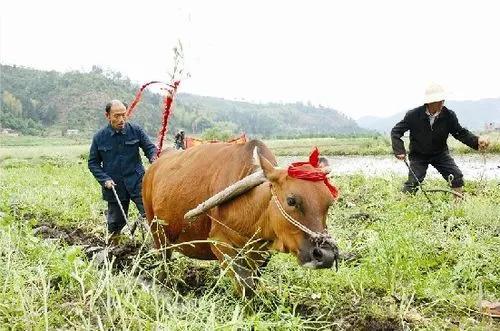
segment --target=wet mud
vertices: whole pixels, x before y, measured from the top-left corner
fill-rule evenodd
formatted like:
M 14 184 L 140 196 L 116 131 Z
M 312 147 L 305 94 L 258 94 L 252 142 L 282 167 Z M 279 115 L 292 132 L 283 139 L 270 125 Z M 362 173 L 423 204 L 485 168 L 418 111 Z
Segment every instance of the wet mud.
M 96 234 L 86 232 L 82 229 L 66 227 L 49 222 L 42 222 L 33 228 L 34 235 L 49 240 L 60 240 L 64 245 L 81 247 L 87 258 L 102 267 L 106 259 L 112 263 L 112 267 L 115 272 L 129 271 L 133 265 L 137 264 L 136 272 L 141 274 L 142 281 L 148 283 L 157 282 L 184 295 L 192 293 L 198 296 L 202 295 L 215 284 L 213 268 L 206 268 L 193 265 L 187 266 L 181 270 L 176 268 L 175 272 L 165 272 L 175 264 L 175 259 L 166 262 L 162 259 L 161 254 L 151 252 L 148 245 L 139 241 L 127 240 L 114 246 L 107 245 L 103 237 Z

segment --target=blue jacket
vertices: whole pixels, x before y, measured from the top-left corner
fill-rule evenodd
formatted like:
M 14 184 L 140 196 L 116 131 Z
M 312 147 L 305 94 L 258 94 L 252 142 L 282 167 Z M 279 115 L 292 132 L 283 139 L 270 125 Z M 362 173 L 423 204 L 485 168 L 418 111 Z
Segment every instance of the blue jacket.
M 104 188 L 104 182 L 111 179 L 118 185 L 114 186 L 121 201 L 141 196 L 142 180 L 144 173 L 144 169 L 139 151 L 139 146 L 143 151 L 151 164 L 156 156 L 156 148 L 142 128 L 135 124 L 126 123 L 124 128 L 121 132 L 117 132 L 109 125 L 101 129 L 94 135 L 90 149 L 88 163 L 88 167 L 97 181 L 101 184 L 103 199 L 107 201 L 116 201 L 112 190 Z

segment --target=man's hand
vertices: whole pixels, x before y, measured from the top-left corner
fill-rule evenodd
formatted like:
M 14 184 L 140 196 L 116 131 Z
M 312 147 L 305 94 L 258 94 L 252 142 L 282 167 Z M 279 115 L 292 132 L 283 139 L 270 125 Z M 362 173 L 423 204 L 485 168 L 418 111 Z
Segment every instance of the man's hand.
M 115 182 L 112 180 L 107 180 L 106 182 L 105 180 L 104 186 L 106 189 L 110 189 L 115 186 L 116 186 Z
M 488 137 L 484 136 L 480 136 L 478 139 L 478 143 L 479 149 L 480 151 L 484 151 L 490 144 L 490 141 Z
M 398 154 L 396 155 L 395 155 L 397 159 L 402 160 L 404 160 L 406 156 L 406 154 Z

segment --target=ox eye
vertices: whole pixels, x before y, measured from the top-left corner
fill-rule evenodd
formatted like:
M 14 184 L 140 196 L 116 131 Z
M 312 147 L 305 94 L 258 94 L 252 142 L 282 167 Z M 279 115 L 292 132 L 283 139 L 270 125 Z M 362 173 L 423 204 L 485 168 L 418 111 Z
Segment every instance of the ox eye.
M 287 203 L 288 205 L 294 207 L 292 206 L 296 206 L 297 202 L 295 198 L 296 197 L 287 197 Z

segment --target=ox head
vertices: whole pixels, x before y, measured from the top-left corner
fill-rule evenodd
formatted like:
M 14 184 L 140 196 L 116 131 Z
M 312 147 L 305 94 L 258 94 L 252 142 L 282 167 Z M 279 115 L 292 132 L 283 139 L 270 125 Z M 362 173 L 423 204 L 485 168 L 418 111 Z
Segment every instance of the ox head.
M 326 220 L 329 207 L 334 201 L 333 195 L 323 181 L 312 181 L 295 178 L 289 175 L 287 170 L 276 168 L 264 157 L 255 148 L 254 153 L 254 160 L 263 171 L 258 171 L 244 178 L 215 195 L 185 215 L 186 220 L 203 213 L 209 209 L 233 198 L 261 184 L 268 185 L 271 196 L 270 203 L 267 210 L 269 215 L 267 228 L 264 232 L 264 237 L 273 241 L 272 248 L 282 252 L 289 252 L 295 255 L 302 266 L 313 268 L 331 268 L 338 258 L 338 247 L 327 233 Z M 300 167 L 303 171 L 325 175 L 329 172 L 329 168 L 319 169 L 308 163 Z
M 329 207 L 334 201 L 334 197 L 323 181 L 311 181 L 292 177 L 287 170 L 274 168 L 268 160 L 259 155 L 259 162 L 265 176 L 269 183 L 272 198 L 269 210 L 269 221 L 276 238 L 273 244 L 274 249 L 284 252 L 289 252 L 297 256 L 299 263 L 305 267 L 316 268 L 330 268 L 338 260 L 338 248 L 327 232 L 326 221 Z M 309 164 L 305 164 L 297 168 L 305 173 L 315 174 L 328 172 L 328 169 L 318 169 Z

